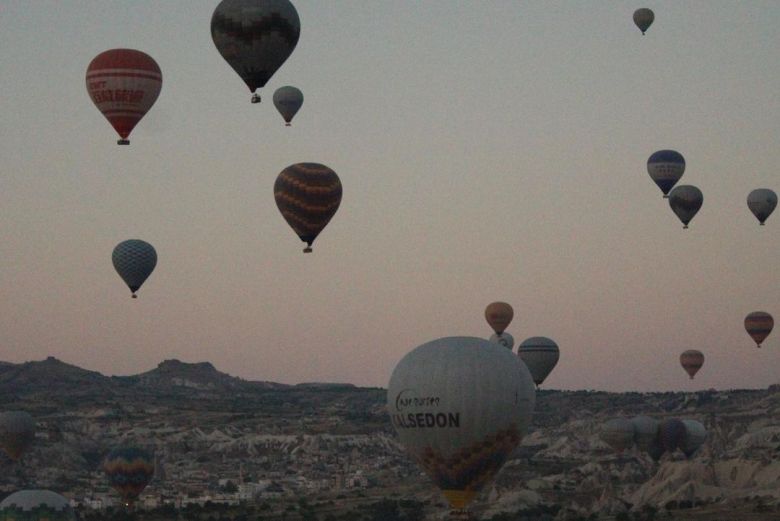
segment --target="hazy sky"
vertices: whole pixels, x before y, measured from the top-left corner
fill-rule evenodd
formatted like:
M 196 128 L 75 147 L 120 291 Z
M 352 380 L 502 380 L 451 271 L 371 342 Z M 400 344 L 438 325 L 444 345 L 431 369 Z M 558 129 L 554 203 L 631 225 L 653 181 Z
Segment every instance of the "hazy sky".
M 264 102 L 250 105 L 248 89 L 213 47 L 208 25 L 217 0 L 0 0 L 0 245 L 0 360 L 19 362 L 52 356 L 109 375 L 149 371 L 165 358 L 213 362 L 218 369 L 243 378 L 283 382 L 332 381 L 385 387 L 397 360 L 417 345 L 444 335 L 491 336 L 482 311 L 494 299 L 512 303 L 516 317 L 508 329 L 518 342 L 529 336 L 548 335 L 559 343 L 563 357 L 544 387 L 557 389 L 654 390 L 761 387 L 780 382 L 780 329 L 757 350 L 742 326 L 746 313 L 764 309 L 780 320 L 780 213 L 761 227 L 746 206 L 747 193 L 761 186 L 780 192 L 780 2 L 701 1 L 669 2 L 294 0 L 303 27 L 297 49 L 263 90 Z M 163 71 L 162 94 L 124 147 L 87 95 L 83 74 L 94 55 L 114 47 L 133 47 L 152 55 Z M 277 174 L 291 163 L 322 162 L 337 171 L 345 190 L 340 210 L 308 253 L 276 209 L 272 187 Z M 679 150 L 688 162 L 681 184 L 696 184 L 704 194 L 704 206 L 685 231 L 645 171 L 648 155 L 663 147 Z M 113 247 L 125 238 L 143 238 L 158 249 L 158 266 L 134 301 L 110 262 Z M 269 101 L 274 89 L 289 84 L 301 88 L 306 101 L 289 129 Z M 678 364 L 684 349 L 701 349 L 707 361 L 693 382 Z M 657 19 L 644 37 L 630 19 L 637 7 L 652 7 Z

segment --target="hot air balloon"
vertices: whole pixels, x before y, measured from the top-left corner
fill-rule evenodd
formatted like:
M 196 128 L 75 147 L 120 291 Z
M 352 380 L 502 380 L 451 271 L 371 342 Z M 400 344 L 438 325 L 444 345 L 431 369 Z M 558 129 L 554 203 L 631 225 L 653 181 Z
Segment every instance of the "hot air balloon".
M 489 341 L 501 345 L 506 348 L 511 350 L 514 346 L 514 339 L 512 335 L 506 332 L 499 334 L 494 334 L 490 337 Z
M 0 521 L 75 521 L 76 517 L 67 499 L 59 494 L 49 490 L 22 490 L 7 496 L 0 504 Z
M 274 105 L 282 116 L 287 126 L 291 126 L 291 120 L 302 106 L 303 100 L 303 95 L 301 91 L 295 87 L 291 86 L 284 86 L 279 88 L 274 92 L 273 99 Z
M 153 477 L 154 471 L 154 461 L 151 455 L 143 449 L 132 447 L 119 447 L 110 451 L 103 461 L 103 469 L 107 476 L 109 485 L 117 491 L 125 504 L 130 505 L 134 502 Z
M 690 458 L 703 444 L 707 436 L 707 431 L 703 424 L 695 420 L 683 419 L 682 422 L 684 424 L 686 431 L 685 443 L 680 447 L 687 458 Z
M 301 240 L 307 243 L 304 253 L 312 252 L 311 245 L 339 208 L 342 196 L 342 185 L 336 173 L 325 165 L 314 163 L 298 163 L 285 168 L 278 176 L 274 185 L 274 197 L 281 214 Z
M 425 343 L 404 356 L 393 371 L 388 387 L 388 407 L 393 425 L 406 451 L 441 489 L 453 509 L 462 510 L 497 473 L 517 445 L 530 424 L 535 402 L 535 392 L 530 373 L 508 349 L 483 339 L 470 337 L 447 337 Z
M 90 98 L 120 136 L 119 145 L 128 145 L 131 131 L 150 109 L 158 97 L 162 84 L 162 76 L 159 66 L 150 56 L 140 51 L 131 49 L 111 49 L 96 56 L 88 66 L 86 74 L 86 85 Z
M 296 9 L 289 0 L 222 0 L 214 11 L 211 22 L 211 35 L 217 50 L 247 85 L 253 94 L 251 101 L 257 104 L 261 98 L 255 91 L 262 88 L 291 54 L 297 44 L 300 33 L 300 21 Z
M 154 247 L 150 244 L 144 241 L 136 239 L 131 239 L 119 243 L 114 249 L 112 255 L 112 261 L 115 269 L 120 276 L 128 286 L 132 293 L 132 298 L 137 298 L 136 291 L 138 290 L 155 268 L 157 261 L 157 255 Z
M 683 228 L 687 229 L 689 223 L 702 206 L 703 200 L 702 192 L 696 187 L 691 185 L 680 185 L 673 189 L 669 194 L 669 204 L 673 211 L 684 225 Z
M 602 425 L 600 431 L 600 436 L 602 440 L 619 453 L 633 446 L 635 437 L 634 425 L 630 420 L 622 418 L 616 418 L 609 420 Z
M 528 367 L 537 386 L 541 384 L 555 367 L 560 357 L 558 345 L 553 340 L 546 337 L 532 337 L 523 341 L 518 348 L 518 355 Z
M 685 426 L 681 420 L 676 418 L 673 418 L 662 421 L 659 427 L 659 438 L 662 446 L 665 451 L 671 453 L 685 445 L 687 432 L 686 431 Z
M 773 317 L 768 313 L 761 311 L 748 313 L 744 321 L 744 325 L 746 330 L 756 343 L 757 347 L 761 348 L 761 344 L 771 332 L 773 328 Z
M 633 20 L 636 25 L 641 31 L 643 36 L 654 20 L 654 15 L 653 11 L 648 8 L 641 8 L 636 10 L 633 14 Z
M 638 449 L 650 455 L 653 460 L 658 461 L 663 453 L 663 449 L 660 444 L 659 433 L 659 423 L 656 419 L 646 416 L 639 415 L 631 419 L 635 433 L 635 442 Z
M 661 190 L 664 198 L 668 198 L 668 193 L 679 180 L 682 176 L 685 170 L 685 161 L 683 157 L 679 152 L 672 150 L 659 150 L 651 155 L 647 162 L 647 169 L 651 178 Z
M 488 323 L 498 335 L 502 334 L 506 328 L 511 322 L 513 318 L 513 310 L 512 306 L 504 302 L 493 302 L 486 307 L 485 312 L 485 317 Z
M 772 213 L 777 206 L 778 198 L 774 191 L 770 189 L 755 189 L 749 193 L 747 200 L 747 204 L 750 210 L 759 221 L 760 225 L 764 225 L 765 221 Z
M 697 373 L 704 363 L 704 356 L 699 350 L 685 350 L 680 356 L 680 362 L 685 371 L 689 374 L 691 380 L 693 379 L 695 374 Z
M 13 461 L 18 461 L 33 443 L 35 434 L 35 421 L 29 413 L 22 411 L 9 411 L 0 413 L 0 446 L 8 455 Z

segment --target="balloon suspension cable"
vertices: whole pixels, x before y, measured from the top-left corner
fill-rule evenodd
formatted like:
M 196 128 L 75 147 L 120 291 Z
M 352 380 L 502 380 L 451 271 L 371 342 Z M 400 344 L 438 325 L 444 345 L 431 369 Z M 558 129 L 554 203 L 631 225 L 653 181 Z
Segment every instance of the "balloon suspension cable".
M 129 145 L 130 143 L 131 142 L 127 139 L 121 139 L 117 141 L 117 145 Z
M 251 103 L 255 104 L 261 102 L 261 98 L 259 94 L 255 93 L 253 93 L 251 99 Z

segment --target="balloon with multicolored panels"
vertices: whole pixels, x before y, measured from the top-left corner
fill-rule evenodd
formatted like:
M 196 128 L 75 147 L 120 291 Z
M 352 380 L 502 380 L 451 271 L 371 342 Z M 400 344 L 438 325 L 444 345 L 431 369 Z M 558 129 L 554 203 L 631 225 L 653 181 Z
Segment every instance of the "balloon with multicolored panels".
M 335 172 L 327 166 L 316 163 L 298 163 L 285 168 L 278 176 L 274 185 L 274 195 L 277 206 L 283 217 L 301 240 L 308 244 L 303 253 L 309 253 L 313 242 L 333 217 L 338 209 L 342 198 L 342 186 L 339 178 Z
M 121 145 L 129 145 L 128 138 L 133 129 L 150 109 L 158 97 L 162 86 L 162 76 L 159 66 L 149 55 L 135 49 L 111 49 L 96 56 L 88 66 L 86 76 L 86 85 L 88 93 L 93 102 L 114 128 L 121 138 L 117 143 Z
M 18 461 L 33 443 L 35 435 L 35 421 L 29 413 L 22 411 L 7 411 L 0 414 L 0 446 L 12 460 Z
M 406 451 L 442 491 L 453 509 L 462 510 L 473 500 L 478 492 L 493 479 L 524 435 L 531 421 L 535 402 L 535 390 L 529 370 L 509 349 L 484 339 L 471 337 L 445 337 L 423 344 L 405 355 L 395 367 L 388 385 L 387 398 L 391 421 Z
M 259 103 L 260 97 L 255 91 L 262 88 L 291 54 L 296 46 L 300 35 L 300 20 L 296 9 L 289 0 L 222 0 L 213 13 L 211 21 L 211 33 L 213 41 L 218 51 L 246 84 L 253 94 L 251 99 L 252 103 Z
M 0 504 L 0 521 L 75 521 L 76 517 L 66 498 L 50 490 L 34 489 L 18 491 L 6 497 Z
M 103 468 L 108 479 L 109 485 L 117 491 L 125 504 L 132 504 L 138 497 L 151 480 L 154 473 L 154 461 L 152 456 L 145 450 L 135 447 L 120 447 L 112 450 L 103 461 Z
M 678 152 L 674 150 L 660 150 L 653 153 L 647 161 L 647 171 L 651 178 L 661 190 L 664 198 L 668 198 L 669 192 L 679 180 L 682 176 L 685 170 L 685 161 L 682 155 Z
M 757 311 L 749 313 L 745 318 L 744 325 L 746 330 L 751 337 L 755 341 L 756 346 L 760 348 L 762 343 L 772 331 L 774 323 L 773 318 L 769 313 L 762 311 Z

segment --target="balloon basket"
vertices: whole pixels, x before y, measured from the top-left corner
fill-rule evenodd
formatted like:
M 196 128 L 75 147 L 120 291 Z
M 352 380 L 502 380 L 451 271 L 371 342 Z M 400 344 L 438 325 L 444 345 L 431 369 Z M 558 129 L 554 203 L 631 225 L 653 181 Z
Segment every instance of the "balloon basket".
M 307 247 L 303 249 L 303 253 L 311 253 L 313 251 L 311 247 L 309 246 L 307 246 Z
M 117 145 L 129 145 L 130 143 L 128 139 L 121 139 L 117 141 Z
M 137 299 L 137 296 L 134 292 L 131 296 L 132 299 Z
M 290 127 L 291 125 L 292 124 L 288 122 L 284 125 L 287 127 Z
M 255 104 L 261 102 L 261 97 L 257 94 L 253 94 L 251 98 L 251 103 Z

